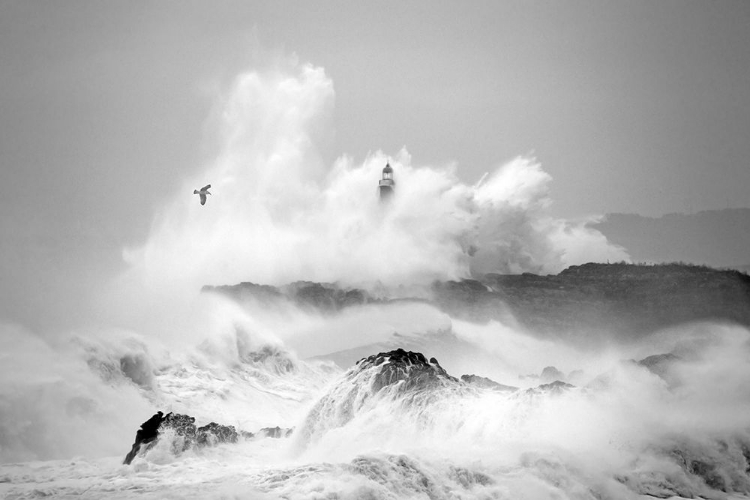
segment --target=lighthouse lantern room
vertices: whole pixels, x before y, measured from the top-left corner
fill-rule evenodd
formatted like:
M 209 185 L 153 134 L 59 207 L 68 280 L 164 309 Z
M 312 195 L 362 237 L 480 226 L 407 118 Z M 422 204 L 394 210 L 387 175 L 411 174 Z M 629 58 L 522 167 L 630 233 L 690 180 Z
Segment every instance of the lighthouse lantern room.
M 394 194 L 395 182 L 393 178 L 393 170 L 389 163 L 387 163 L 382 172 L 382 178 L 379 182 L 379 196 L 381 201 L 386 201 L 390 199 Z

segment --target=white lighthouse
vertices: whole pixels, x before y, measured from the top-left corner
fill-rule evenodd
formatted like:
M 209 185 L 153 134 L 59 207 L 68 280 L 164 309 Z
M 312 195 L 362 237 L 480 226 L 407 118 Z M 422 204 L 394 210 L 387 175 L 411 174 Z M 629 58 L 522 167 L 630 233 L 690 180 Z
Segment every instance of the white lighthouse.
M 395 182 L 393 178 L 393 170 L 389 163 L 387 163 L 383 170 L 382 178 L 379 182 L 379 195 L 381 202 L 387 201 L 394 195 Z

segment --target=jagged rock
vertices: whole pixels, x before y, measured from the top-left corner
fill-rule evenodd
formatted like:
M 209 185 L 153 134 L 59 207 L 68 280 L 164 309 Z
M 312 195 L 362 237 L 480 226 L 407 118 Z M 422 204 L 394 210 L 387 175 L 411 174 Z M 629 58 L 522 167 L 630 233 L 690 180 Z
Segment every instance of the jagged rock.
M 247 431 L 237 431 L 234 426 L 221 425 L 215 422 L 199 427 L 195 426 L 195 418 L 188 415 L 171 413 L 164 416 L 163 412 L 159 411 L 147 421 L 143 423 L 136 436 L 136 440 L 131 450 L 125 458 L 123 463 L 129 465 L 145 444 L 147 449 L 154 445 L 161 434 L 168 430 L 173 431 L 180 439 L 173 443 L 173 450 L 177 453 L 183 452 L 193 447 L 212 446 L 223 443 L 237 443 L 241 437 L 245 439 L 270 437 L 274 438 L 289 437 L 294 429 L 283 429 L 279 427 L 269 428 L 263 428 L 255 434 Z
M 162 427 L 165 429 L 169 428 L 174 430 L 177 435 L 183 436 L 191 439 L 195 437 L 196 432 L 196 428 L 194 424 L 196 418 L 182 414 L 175 414 L 170 412 L 164 419 Z
M 364 370 L 374 366 L 383 366 L 375 377 L 372 384 L 373 393 L 377 392 L 384 387 L 403 381 L 405 391 L 416 387 L 427 388 L 436 386 L 447 380 L 454 382 L 459 382 L 456 378 L 449 375 L 437 362 L 434 357 L 428 362 L 424 355 L 418 352 L 406 351 L 400 348 L 394 351 L 384 352 L 364 358 L 358 362 L 358 369 Z
M 126 456 L 123 462 L 124 464 L 129 465 L 138 453 L 142 445 L 148 444 L 154 442 L 158 436 L 158 430 L 164 419 L 163 412 L 159 411 L 154 415 L 142 424 L 136 434 L 136 438 L 130 452 Z
M 225 426 L 212 422 L 205 426 L 199 427 L 196 432 L 196 441 L 198 445 L 211 445 L 221 443 L 238 443 L 239 435 L 233 426 Z
M 174 430 L 175 434 L 182 438 L 182 447 L 176 451 L 185 451 L 192 447 L 198 447 L 223 443 L 237 443 L 239 435 L 233 426 L 225 426 L 213 422 L 201 427 L 196 427 L 195 423 L 195 418 L 187 415 L 170 413 L 164 418 L 159 431 L 170 429 Z
M 331 388 L 310 410 L 300 431 L 300 443 L 305 443 L 316 439 L 330 430 L 344 425 L 356 417 L 359 412 L 380 400 L 397 400 L 404 403 L 404 407 L 423 415 L 427 414 L 429 406 L 440 400 L 450 393 L 455 394 L 466 390 L 464 385 L 445 371 L 433 357 L 429 362 L 423 354 L 399 348 L 393 351 L 383 352 L 360 359 L 354 367 L 344 374 L 342 380 Z
M 500 384 L 488 378 L 476 375 L 465 375 L 467 374 L 461 376 L 461 380 L 465 383 L 480 387 L 494 390 L 499 391 L 507 391 L 511 392 L 519 389 L 516 387 Z

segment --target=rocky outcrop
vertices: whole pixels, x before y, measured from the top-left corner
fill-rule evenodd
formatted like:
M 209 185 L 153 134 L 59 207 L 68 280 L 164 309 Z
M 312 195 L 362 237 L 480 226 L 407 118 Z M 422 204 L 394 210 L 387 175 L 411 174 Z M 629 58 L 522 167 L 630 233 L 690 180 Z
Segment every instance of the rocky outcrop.
M 459 382 L 456 378 L 451 376 L 441 367 L 436 359 L 432 358 L 428 361 L 422 353 L 406 351 L 400 348 L 393 351 L 381 353 L 364 358 L 358 362 L 358 370 L 366 370 L 372 367 L 381 367 L 373 380 L 371 387 L 373 393 L 380 391 L 384 387 L 403 382 L 403 390 L 420 389 L 428 389 L 436 387 L 446 381 Z
M 204 286 L 201 291 L 217 293 L 228 296 L 240 302 L 253 301 L 265 307 L 279 306 L 285 304 L 292 304 L 303 309 L 329 314 L 337 312 L 347 307 L 383 301 L 370 296 L 366 291 L 354 288 L 342 288 L 334 284 L 299 281 L 278 288 L 266 285 L 260 285 L 249 282 L 245 282 L 235 285 L 211 286 Z
M 160 428 L 162 432 L 168 429 L 174 430 L 175 434 L 181 437 L 182 445 L 178 451 L 184 451 L 190 448 L 214 445 L 221 443 L 235 443 L 239 440 L 239 435 L 234 426 L 225 426 L 212 422 L 202 427 L 198 427 L 194 424 L 195 418 L 187 415 L 170 413 L 164 419 Z
M 683 264 L 642 265 L 589 263 L 570 267 L 555 275 L 539 275 L 528 273 L 516 275 L 489 274 L 478 278 L 433 283 L 428 289 L 388 291 L 382 289 L 376 296 L 364 290 L 323 283 L 297 282 L 279 288 L 245 282 L 230 286 L 204 287 L 202 291 L 225 294 L 240 302 L 254 302 L 263 307 L 285 304 L 330 315 L 351 306 L 407 300 L 431 303 L 453 317 L 473 321 L 499 320 L 539 334 L 563 337 L 587 343 L 608 341 L 608 336 L 623 337 L 638 337 L 662 328 L 686 322 L 720 320 L 750 326 L 750 276 L 744 273 Z
M 345 373 L 339 382 L 312 407 L 299 433 L 301 444 L 316 440 L 330 430 L 344 426 L 360 414 L 365 414 L 377 407 L 395 403 L 395 407 L 418 418 L 429 415 L 432 405 L 450 395 L 466 391 L 465 385 L 445 371 L 434 357 L 428 360 L 422 353 L 399 349 L 383 352 L 360 359 L 355 366 Z
M 159 411 L 154 415 L 142 424 L 136 434 L 136 438 L 130 452 L 126 456 L 123 463 L 129 465 L 138 453 L 143 445 L 147 445 L 157 440 L 159 428 L 164 419 L 163 412 Z
M 237 443 L 241 438 L 247 439 L 271 437 L 276 438 L 289 437 L 294 429 L 283 429 L 279 427 L 261 429 L 256 433 L 236 430 L 234 426 L 221 425 L 215 422 L 199 427 L 195 426 L 195 418 L 188 415 L 171 413 L 164 416 L 163 412 L 159 411 L 148 420 L 142 424 L 132 448 L 125 458 L 123 464 L 130 464 L 142 449 L 146 450 L 157 443 L 158 438 L 170 430 L 174 432 L 175 439 L 172 444 L 172 448 L 175 453 L 180 453 L 189 449 L 215 445 L 223 443 Z

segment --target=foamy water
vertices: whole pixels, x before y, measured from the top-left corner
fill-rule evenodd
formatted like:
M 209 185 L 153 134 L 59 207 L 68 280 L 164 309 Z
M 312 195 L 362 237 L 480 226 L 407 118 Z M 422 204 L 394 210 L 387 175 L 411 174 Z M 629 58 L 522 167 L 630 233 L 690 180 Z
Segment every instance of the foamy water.
M 306 361 L 294 355 L 295 339 L 254 345 L 246 326 L 234 322 L 234 332 L 222 340 L 160 351 L 127 334 L 111 340 L 73 339 L 65 355 L 80 362 L 49 367 L 60 376 L 13 382 L 4 371 L 3 403 L 3 430 L 4 439 L 25 420 L 26 432 L 3 442 L 0 491 L 11 499 L 38 496 L 216 498 L 637 498 L 639 492 L 675 491 L 719 498 L 723 496 L 679 466 L 674 453 L 720 465 L 716 474 L 736 491 L 748 487 L 742 445 L 748 441 L 746 415 L 750 414 L 750 394 L 745 383 L 750 375 L 750 331 L 717 325 L 692 330 L 686 327 L 679 336 L 661 340 L 661 347 L 680 352 L 683 360 L 661 378 L 642 366 L 611 359 L 612 352 L 577 352 L 558 344 L 562 371 L 580 370 L 575 387 L 557 391 L 533 389 L 541 381 L 509 375 L 495 381 L 522 387 L 516 392 L 486 390 L 458 382 L 411 395 L 396 386 L 371 394 L 372 371 L 342 370 L 326 360 Z M 156 409 L 192 414 L 201 426 L 213 420 L 255 433 L 260 427 L 294 427 L 290 438 L 253 440 L 175 453 L 167 436 L 128 466 L 121 464 L 138 428 Z M 423 333 L 414 321 L 407 341 L 429 357 L 446 337 L 496 362 L 496 374 L 512 373 L 517 366 L 507 358 L 533 359 L 540 342 L 496 323 L 479 325 L 449 320 L 449 330 L 437 335 L 430 320 L 446 321 L 445 315 L 435 310 L 432 318 L 422 313 Z M 384 328 L 392 326 L 389 313 L 404 314 L 403 308 L 426 306 L 380 306 L 378 320 L 370 310 L 359 311 Z M 475 341 L 485 335 L 509 339 L 503 356 Z M 404 338 L 392 333 L 359 341 L 365 347 L 374 340 L 396 345 Z M 471 363 L 443 351 L 442 366 L 471 367 Z M 648 346 L 642 345 L 620 350 L 623 360 Z M 548 358 L 523 366 L 540 374 Z M 324 317 L 310 315 L 310 323 L 326 324 Z M 548 356 L 557 346 L 547 341 Z
M 586 261 L 627 260 L 627 253 L 581 222 L 566 221 L 549 215 L 549 176 L 536 159 L 519 157 L 495 168 L 474 184 L 461 183 L 452 169 L 420 164 L 405 151 L 372 154 L 359 164 L 344 156 L 329 168 L 322 164 L 314 146 L 333 105 L 333 84 L 320 67 L 284 63 L 273 69 L 240 74 L 217 106 L 218 155 L 163 204 L 155 217 L 148 240 L 123 251 L 130 269 L 102 293 L 90 310 L 98 325 L 61 334 L 31 332 L 18 325 L 0 326 L 0 494 L 10 498 L 57 497 L 114 498 L 636 498 L 643 494 L 728 497 L 685 468 L 687 461 L 703 460 L 726 490 L 750 492 L 747 478 L 750 352 L 748 331 L 728 325 L 685 325 L 645 337 L 637 344 L 617 342 L 589 350 L 520 331 L 511 322 L 478 324 L 457 320 L 425 303 L 405 302 L 351 307 L 336 314 L 319 314 L 286 305 L 239 304 L 213 294 L 200 294 L 201 286 L 247 282 L 278 285 L 302 279 L 360 286 L 381 297 L 419 296 L 421 287 L 436 279 L 455 279 L 486 272 L 554 272 Z M 500 392 L 451 384 L 416 396 L 388 390 L 370 394 L 368 374 L 349 371 L 359 357 L 401 347 L 436 357 L 450 375 L 477 374 L 520 389 L 515 392 Z M 158 410 L 191 414 L 199 425 L 214 421 L 250 432 L 273 426 L 296 429 L 290 438 L 250 440 L 175 454 L 167 438 L 126 466 L 121 464 L 140 424 Z M 660 376 L 625 360 L 672 352 L 683 359 Z M 377 202 L 376 183 L 387 160 L 394 167 L 397 194 L 387 207 Z M 556 366 L 575 387 L 560 391 L 534 391 L 544 367 Z M 189 193 L 210 182 L 213 194 L 203 207 Z

